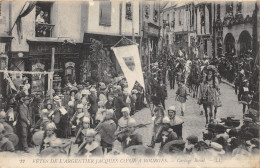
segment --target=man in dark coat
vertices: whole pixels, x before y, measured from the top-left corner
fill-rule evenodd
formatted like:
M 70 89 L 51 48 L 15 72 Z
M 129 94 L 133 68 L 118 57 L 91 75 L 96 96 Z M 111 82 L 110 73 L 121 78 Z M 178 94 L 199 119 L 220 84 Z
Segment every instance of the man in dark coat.
M 162 105 L 165 110 L 165 100 L 167 97 L 167 91 L 166 87 L 163 83 L 163 81 L 161 81 L 159 86 L 156 91 L 156 96 L 159 98 Z
M 97 92 L 95 88 L 91 88 L 90 91 L 91 93 L 88 97 L 90 105 L 89 112 L 93 120 L 95 119 L 95 116 L 98 110 L 98 101 Z M 95 124 L 95 121 L 94 122 Z
M 28 134 L 31 126 L 32 120 L 32 116 L 28 106 L 30 103 L 30 99 L 27 95 L 26 97 L 21 98 L 21 102 L 22 102 L 19 107 L 19 121 L 18 126 L 20 129 L 20 138 L 23 149 L 26 153 L 29 153 L 28 146 L 28 142 L 27 144 L 28 138 Z
M 174 89 L 175 81 L 175 77 L 176 73 L 175 75 L 175 69 L 173 67 L 169 70 L 168 74 L 168 78 L 170 83 L 170 89 Z
M 115 110 L 116 122 L 116 124 L 118 120 L 123 116 L 121 112 L 121 111 L 123 107 L 127 107 L 126 103 L 123 101 L 123 95 L 122 93 L 117 91 L 116 93 L 115 91 L 115 97 L 116 95 L 114 102 Z

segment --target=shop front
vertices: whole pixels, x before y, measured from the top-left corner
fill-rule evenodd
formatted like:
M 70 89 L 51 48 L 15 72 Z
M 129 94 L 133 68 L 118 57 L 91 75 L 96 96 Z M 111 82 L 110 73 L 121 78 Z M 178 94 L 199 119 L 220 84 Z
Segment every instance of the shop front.
M 54 61 L 54 79 L 53 84 L 54 90 L 60 92 L 62 87 L 63 87 L 69 82 L 73 84 L 75 80 L 78 84 L 80 81 L 80 66 L 82 62 L 80 58 L 81 44 L 75 44 L 60 42 L 54 42 L 38 41 L 28 40 L 29 48 L 28 58 L 27 63 L 25 66 L 25 70 L 29 71 L 36 72 L 50 71 L 51 67 L 51 62 L 52 48 L 54 48 Z M 47 80 L 47 76 L 35 75 L 28 78 L 31 83 L 31 92 L 39 92 L 46 91 L 48 88 Z
M 13 37 L 5 35 L 0 35 L 0 70 L 8 69 L 9 56 L 10 52 L 11 41 Z M 0 100 L 2 96 L 5 97 L 6 95 L 6 91 L 5 93 L 6 87 L 6 85 L 3 79 L 4 79 L 4 77 L 3 73 L 0 73 Z M 0 104 L 1 106 L 1 101 Z M 0 109 L 1 111 L 1 107 Z
M 149 63 L 153 63 L 157 61 L 158 55 L 158 45 L 160 34 L 160 27 L 154 24 L 150 23 L 144 22 L 144 32 L 142 44 L 142 64 L 145 65 L 149 65 Z M 150 57 L 150 61 L 149 59 Z

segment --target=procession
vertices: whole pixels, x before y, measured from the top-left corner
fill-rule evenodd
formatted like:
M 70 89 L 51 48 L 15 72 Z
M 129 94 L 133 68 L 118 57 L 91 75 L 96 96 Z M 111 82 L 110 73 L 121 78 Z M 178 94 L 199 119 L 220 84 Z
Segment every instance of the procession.
M 151 11 L 152 19 L 158 26 L 152 26 L 148 23 L 148 33 L 144 36 L 134 33 L 140 31 L 135 27 L 134 22 L 139 16 L 135 15 L 136 8 L 141 6 L 136 2 L 97 2 L 90 6 L 91 2 L 75 3 L 75 7 L 80 4 L 82 11 L 85 5 L 89 5 L 88 27 L 85 31 L 82 46 L 76 41 L 65 38 L 59 39 L 58 25 L 54 25 L 52 14 L 55 5 L 60 5 L 60 9 L 67 8 L 70 4 L 42 2 L 23 2 L 24 6 L 15 7 L 13 2 L 1 2 L 2 5 L 11 6 L 9 13 L 13 10 L 22 8 L 16 22 L 13 22 L 10 37 L 0 37 L 11 40 L 1 49 L 0 88 L 0 153 L 13 156 L 70 157 L 77 157 L 81 158 L 125 155 L 150 157 L 161 156 L 203 156 L 224 159 L 228 156 L 234 158 L 259 156 L 259 40 L 259 36 L 254 24 L 254 18 L 258 23 L 259 13 L 256 2 L 247 5 L 252 7 L 252 38 L 249 44 L 241 42 L 234 44 L 227 42 L 222 50 L 222 41 L 217 36 L 217 32 L 218 8 L 218 4 L 214 2 L 195 3 L 167 2 L 154 5 L 143 5 L 142 15 L 148 20 Z M 114 19 L 113 15 L 108 17 L 107 7 L 117 10 L 114 5 L 119 5 L 120 13 L 125 13 L 121 19 L 119 28 L 125 27 L 124 33 L 116 37 L 105 35 L 91 34 L 91 14 L 98 6 L 101 11 L 99 26 L 103 26 L 107 20 Z M 186 42 L 177 31 L 183 19 L 180 12 L 178 16 L 168 14 L 169 10 L 189 12 L 185 19 L 191 32 Z M 23 35 L 20 22 L 30 23 L 25 20 L 31 15 L 35 25 L 35 39 L 30 38 L 24 26 Z M 197 31 L 197 36 L 193 36 L 191 28 L 196 19 L 197 9 L 205 23 Z M 228 4 L 223 3 L 227 11 L 231 6 L 239 10 L 242 4 Z M 199 33 L 209 31 L 211 40 L 204 40 L 204 36 Z M 21 52 L 23 45 L 29 46 L 29 53 Z M 154 32 L 159 27 L 158 32 L 158 41 L 154 40 Z M 209 8 L 214 17 L 210 13 L 210 20 L 205 13 Z M 18 52 L 11 52 L 14 47 L 20 48 Z M 132 22 L 127 30 L 127 21 Z M 61 15 L 57 15 L 57 19 L 63 20 Z M 68 31 L 64 23 L 64 32 Z M 171 25 L 169 19 L 174 18 Z M 132 35 L 126 36 L 127 31 Z M 103 19 L 102 11 L 106 15 Z M 178 24 L 175 18 L 179 19 Z M 56 37 L 56 41 L 51 41 Z M 149 32 L 153 28 L 153 32 Z

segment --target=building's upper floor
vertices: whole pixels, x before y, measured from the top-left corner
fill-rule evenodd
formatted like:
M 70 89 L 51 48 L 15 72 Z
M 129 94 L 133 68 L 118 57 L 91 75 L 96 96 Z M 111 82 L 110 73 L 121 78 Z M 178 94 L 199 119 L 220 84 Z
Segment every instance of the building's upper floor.
M 18 1 L 14 2 L 8 1 L 1 2 L 0 34 L 7 34 L 12 30 L 10 34 L 14 37 L 12 41 L 12 51 L 29 51 L 28 40 L 35 41 L 56 41 L 54 42 L 64 41 L 64 39 L 71 39 L 76 43 L 82 43 L 83 41 L 84 33 L 102 34 L 111 35 L 123 35 L 127 36 L 132 35 L 132 31 L 134 30 L 135 36 L 139 36 L 139 2 L 130 2 L 130 3 L 115 1 L 92 1 L 84 2 L 76 1 L 72 2 L 66 1 L 38 1 L 32 9 L 28 13 L 27 11 L 32 2 Z M 17 19 L 20 14 L 24 15 L 21 19 L 21 27 L 20 31 L 17 31 Z M 20 36 L 20 41 L 18 37 L 18 36 Z

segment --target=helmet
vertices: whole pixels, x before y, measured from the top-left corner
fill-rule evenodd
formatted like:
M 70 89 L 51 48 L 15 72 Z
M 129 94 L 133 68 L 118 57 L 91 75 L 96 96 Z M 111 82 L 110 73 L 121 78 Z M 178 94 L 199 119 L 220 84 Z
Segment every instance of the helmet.
M 85 90 L 82 90 L 81 94 L 82 92 L 82 95 L 89 95 L 90 94 L 89 90 L 83 89 Z
M 176 111 L 176 110 L 175 106 L 170 106 L 168 109 L 168 111 Z
M 1 111 L 0 114 L 0 119 L 4 119 L 6 117 L 6 113 L 3 111 Z
M 87 117 L 83 117 L 83 121 L 82 119 L 83 123 L 90 123 L 90 119 Z
M 48 123 L 46 127 L 46 130 L 51 129 L 57 130 L 55 129 L 57 129 L 55 123 L 51 122 L 52 123 Z
M 114 114 L 114 110 L 112 109 L 108 109 L 106 112 L 106 114 Z
M 90 90 L 90 92 L 96 92 L 96 89 L 92 87 Z
M 127 112 L 129 115 L 130 111 L 128 107 L 123 107 L 125 108 L 122 108 L 121 112 Z
M 128 126 L 129 127 L 133 127 L 137 125 L 137 124 L 135 120 L 136 119 L 130 118 L 128 121 L 127 127 Z
M 45 114 L 50 112 L 46 109 L 42 109 L 42 113 Z
M 77 107 L 79 109 L 83 109 L 83 104 L 78 104 Z
M 165 116 L 163 119 L 163 123 L 165 124 L 170 123 L 170 120 L 168 116 Z

